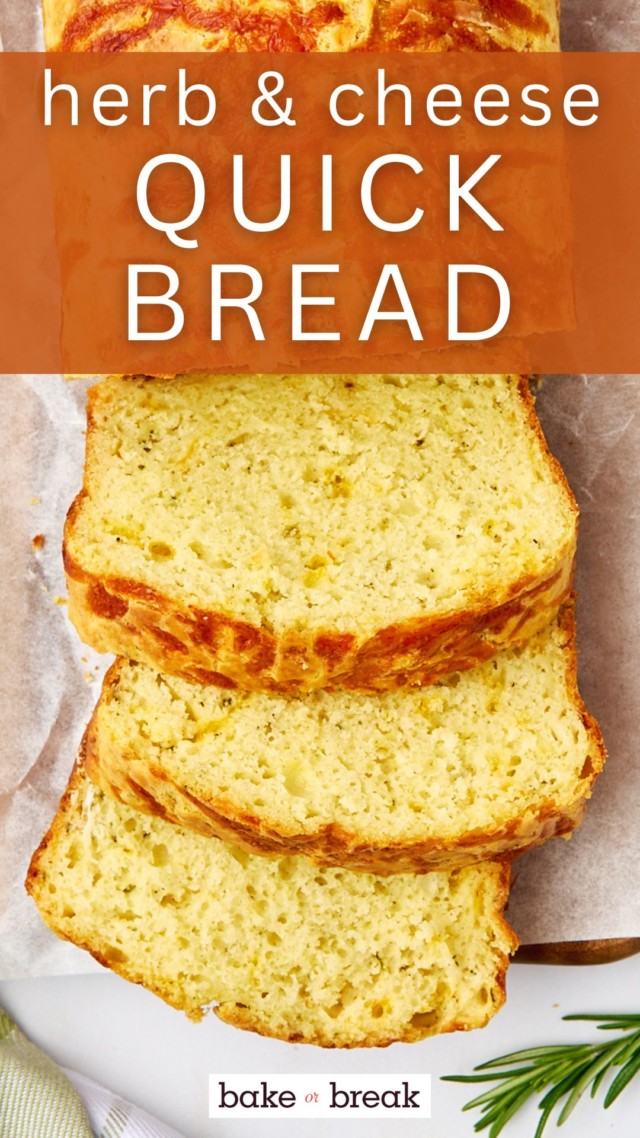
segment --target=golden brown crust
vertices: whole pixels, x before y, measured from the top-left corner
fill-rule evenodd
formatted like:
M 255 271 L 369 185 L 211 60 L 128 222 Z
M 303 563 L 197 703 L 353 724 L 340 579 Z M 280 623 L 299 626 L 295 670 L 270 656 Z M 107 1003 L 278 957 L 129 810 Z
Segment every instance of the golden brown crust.
M 103 691 L 86 733 L 83 744 L 87 773 L 100 788 L 123 803 L 206 836 L 218 837 L 265 856 L 302 854 L 322 865 L 342 866 L 352 870 L 384 875 L 456 869 L 483 860 L 514 857 L 557 836 L 569 836 L 582 820 L 594 783 L 604 764 L 606 755 L 600 728 L 585 707 L 578 689 L 573 605 L 568 605 L 560 619 L 567 646 L 566 682 L 569 699 L 583 721 L 589 740 L 588 756 L 572 800 L 560 802 L 549 799 L 524 817 L 517 816 L 492 829 L 463 831 L 455 838 L 389 842 L 382 834 L 377 841 L 364 842 L 360 836 L 335 823 L 322 824 L 314 832 L 287 831 L 274 825 L 266 815 L 259 816 L 240 809 L 226 798 L 197 796 L 175 782 L 159 764 L 147 765 L 133 754 L 123 753 L 105 732 L 101 732 L 101 709 L 117 687 L 120 664 L 116 661 L 105 678 Z
M 285 694 L 301 694 L 322 688 L 338 688 L 374 692 L 427 684 L 448 673 L 469 669 L 511 646 L 523 643 L 550 623 L 571 592 L 575 548 L 573 541 L 543 581 L 524 578 L 508 589 L 509 600 L 486 597 L 485 606 L 435 619 L 420 618 L 386 627 L 368 639 L 358 641 L 354 635 L 325 630 L 305 635 L 294 631 L 282 637 L 221 612 L 206 612 L 183 604 L 135 581 L 121 578 L 95 578 L 79 566 L 66 549 L 64 557 L 69 595 L 69 615 L 82 639 L 96 649 L 145 662 L 161 671 L 206 684 Z M 80 503 L 77 498 L 68 514 L 67 533 Z
M 323 688 L 342 688 L 371 692 L 428 684 L 442 675 L 471 668 L 509 646 L 521 644 L 550 623 L 572 591 L 578 509 L 561 466 L 551 454 L 538 419 L 528 379 L 521 376 L 517 385 L 527 424 L 575 521 L 575 531 L 540 578 L 528 575 L 492 591 L 468 609 L 435 617 L 420 617 L 388 625 L 367 638 L 331 628 L 304 631 L 290 630 L 280 635 L 221 610 L 203 610 L 133 579 L 94 575 L 71 551 L 75 524 L 85 498 L 90 497 L 90 482 L 85 469 L 85 485 L 71 505 L 66 521 L 63 554 L 69 592 L 69 614 L 81 637 L 95 649 L 146 662 L 160 671 L 219 686 L 295 695 Z M 88 437 L 95 428 L 90 397 L 87 410 Z
M 130 981 L 142 985 L 196 1022 L 200 1021 L 207 1010 L 213 1010 L 224 1022 L 274 1038 L 332 1048 L 385 1047 L 395 1042 L 414 1042 L 433 1034 L 481 1027 L 500 1009 L 506 997 L 505 979 L 510 957 L 516 950 L 520 941 L 503 916 L 510 885 L 510 866 L 505 862 L 496 863 L 499 875 L 494 914 L 488 917 L 497 943 L 504 943 L 508 952 L 499 952 L 494 984 L 491 990 L 492 1006 L 482 1021 L 467 1022 L 461 1017 L 448 1023 L 416 1026 L 412 1021 L 405 1028 L 392 1036 L 384 1035 L 341 1041 L 327 1037 L 316 1031 L 292 1034 L 277 1029 L 267 1020 L 262 1019 L 257 1011 L 238 1003 L 224 1002 L 212 1009 L 195 1006 L 185 1006 L 175 995 L 175 990 L 170 984 L 154 983 L 129 960 L 125 961 L 108 943 L 108 928 L 104 929 L 104 940 L 90 942 L 67 922 L 62 929 L 59 913 L 46 888 L 46 870 L 41 863 L 45 861 L 50 846 L 55 844 L 67 824 L 67 817 L 74 812 L 74 798 L 85 777 L 82 749 L 52 823 L 32 857 L 24 886 L 36 903 L 43 919 L 53 932 L 88 952 L 100 963 Z
M 220 838 L 239 846 L 254 854 L 277 857 L 294 854 L 303 855 L 323 866 L 341 866 L 355 872 L 375 873 L 380 876 L 402 873 L 421 873 L 453 870 L 493 858 L 510 859 L 555 837 L 568 837 L 582 822 L 589 793 L 560 811 L 555 803 L 546 803 L 525 823 L 518 817 L 498 829 L 469 832 L 456 839 L 400 842 L 384 846 L 366 844 L 337 824 L 328 824 L 311 834 L 284 835 L 270 828 L 263 819 L 249 814 L 234 814 L 232 804 L 220 801 L 214 806 L 197 799 L 168 779 L 166 773 L 155 768 L 137 779 L 123 770 L 114 775 L 113 767 L 105 769 L 95 751 L 88 749 L 87 770 L 93 781 L 104 791 L 125 804 L 203 835 Z M 159 789 L 164 784 L 170 784 L 171 806 Z
M 148 51 L 272 51 L 276 52 L 325 51 L 546 51 L 558 49 L 559 34 L 556 0 L 399 0 L 281 0 L 216 0 L 44 0 L 45 41 L 48 50 L 94 52 Z

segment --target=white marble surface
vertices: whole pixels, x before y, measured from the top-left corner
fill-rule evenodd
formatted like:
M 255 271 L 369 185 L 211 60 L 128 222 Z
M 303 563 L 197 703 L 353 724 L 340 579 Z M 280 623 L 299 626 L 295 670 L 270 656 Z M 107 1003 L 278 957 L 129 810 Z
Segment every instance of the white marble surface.
M 462 1113 L 461 1107 L 475 1089 L 439 1082 L 439 1074 L 468 1073 L 475 1064 L 521 1046 L 590 1040 L 597 1034 L 592 1025 L 563 1024 L 563 1013 L 640 1011 L 640 956 L 616 964 L 584 968 L 513 966 L 509 974 L 507 1005 L 486 1029 L 465 1035 L 444 1036 L 413 1045 L 396 1045 L 385 1050 L 338 1052 L 271 1041 L 233 1029 L 211 1017 L 197 1026 L 145 991 L 110 975 L 0 982 L 0 1001 L 28 1034 L 62 1064 L 76 1068 L 134 1101 L 190 1138 L 328 1138 L 334 1134 L 357 1138 L 472 1138 L 475 1115 Z M 214 1121 L 207 1119 L 208 1074 L 292 1072 L 395 1073 L 432 1072 L 433 1112 L 431 1122 L 368 1121 L 358 1122 Z M 640 1113 L 640 1075 L 607 1113 L 598 1102 L 584 1101 L 559 1133 L 565 1138 L 636 1138 Z M 532 1106 L 511 1122 L 503 1138 L 533 1138 L 538 1113 Z M 548 1128 L 548 1138 L 557 1133 L 555 1126 Z

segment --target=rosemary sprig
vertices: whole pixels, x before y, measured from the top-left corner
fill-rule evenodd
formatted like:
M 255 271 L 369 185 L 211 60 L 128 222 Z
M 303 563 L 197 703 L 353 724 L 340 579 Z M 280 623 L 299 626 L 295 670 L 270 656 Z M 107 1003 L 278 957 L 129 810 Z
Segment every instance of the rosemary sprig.
M 488 1138 L 498 1138 L 509 1120 L 532 1096 L 543 1095 L 537 1105 L 542 1113 L 533 1138 L 541 1138 L 552 1113 L 557 1110 L 557 1126 L 564 1123 L 588 1088 L 592 1099 L 596 1095 L 603 1081 L 617 1069 L 605 1095 L 603 1105 L 608 1108 L 640 1070 L 640 1013 L 636 1014 L 588 1015 L 570 1015 L 563 1017 L 565 1021 L 586 1021 L 598 1023 L 598 1030 L 618 1032 L 617 1037 L 605 1042 L 548 1045 L 513 1052 L 477 1066 L 471 1076 L 443 1076 L 443 1081 L 466 1083 L 490 1082 L 494 1085 L 465 1105 L 464 1111 L 480 1108 L 482 1116 L 475 1124 L 475 1131 L 488 1130 Z

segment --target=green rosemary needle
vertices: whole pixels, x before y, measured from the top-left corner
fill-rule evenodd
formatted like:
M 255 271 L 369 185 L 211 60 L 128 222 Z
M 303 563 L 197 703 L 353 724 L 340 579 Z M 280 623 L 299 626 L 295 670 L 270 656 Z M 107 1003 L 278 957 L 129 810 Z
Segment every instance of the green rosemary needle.
M 604 1080 L 616 1071 L 604 1098 L 604 1108 L 609 1107 L 640 1070 L 640 1013 L 615 1015 L 571 1015 L 563 1017 L 565 1021 L 588 1021 L 597 1023 L 599 1030 L 617 1032 L 616 1038 L 599 1043 L 547 1045 L 513 1052 L 477 1066 L 470 1076 L 443 1076 L 443 1081 L 466 1083 L 489 1082 L 495 1084 L 465 1105 L 464 1110 L 480 1109 L 482 1116 L 475 1124 L 475 1131 L 488 1130 L 488 1138 L 498 1138 L 509 1120 L 532 1096 L 542 1095 L 538 1104 L 541 1114 L 534 1138 L 541 1138 L 552 1113 L 557 1109 L 557 1125 L 564 1123 L 588 1088 L 593 1099 Z

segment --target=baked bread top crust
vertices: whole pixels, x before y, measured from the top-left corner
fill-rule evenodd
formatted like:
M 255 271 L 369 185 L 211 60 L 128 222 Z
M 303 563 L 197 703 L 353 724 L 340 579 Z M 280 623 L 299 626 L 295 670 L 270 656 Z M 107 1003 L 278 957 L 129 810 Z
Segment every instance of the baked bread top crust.
M 556 0 L 417 0 L 377 0 L 252 0 L 81 0 L 44 0 L 45 39 L 48 50 L 105 52 L 140 51 L 407 51 L 547 51 L 559 49 L 559 36 Z

